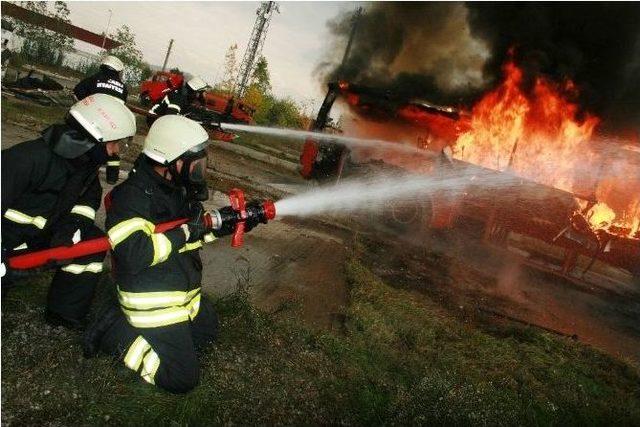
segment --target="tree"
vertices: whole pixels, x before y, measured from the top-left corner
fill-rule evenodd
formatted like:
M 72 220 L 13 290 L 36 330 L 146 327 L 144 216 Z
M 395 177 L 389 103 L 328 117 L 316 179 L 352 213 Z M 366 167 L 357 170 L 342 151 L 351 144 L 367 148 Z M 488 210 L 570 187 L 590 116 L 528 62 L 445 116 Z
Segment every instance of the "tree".
M 289 98 L 280 99 L 276 98 L 271 95 L 266 95 L 263 100 L 262 104 L 257 110 L 253 117 L 256 123 L 262 125 L 283 127 L 292 128 L 301 128 L 303 125 L 303 118 L 297 105 L 294 101 Z
M 258 111 L 262 110 L 265 97 L 268 96 L 271 90 L 270 78 L 268 68 L 268 64 L 266 58 L 262 55 L 257 63 L 252 74 L 251 83 L 247 89 L 244 96 L 244 101 Z
M 69 36 L 46 29 L 40 26 L 28 24 L 20 20 L 9 18 L 15 29 L 16 34 L 20 36 L 25 40 L 20 53 L 26 58 L 32 61 L 43 64 L 52 65 L 61 65 L 63 61 L 65 53 L 71 51 L 73 47 L 73 39 Z M 70 11 L 64 1 L 46 2 L 39 1 L 33 2 L 24 1 L 19 3 L 24 8 L 56 19 L 65 22 L 70 22 L 69 15 Z
M 123 73 L 123 79 L 128 83 L 133 84 L 137 84 L 141 81 L 145 69 L 142 53 L 137 46 L 135 35 L 127 25 L 123 25 L 109 36 L 122 45 L 109 51 L 109 54 L 118 57 L 126 67 Z
M 270 92 L 271 89 L 270 76 L 268 69 L 268 63 L 265 57 L 261 56 L 257 62 L 252 74 L 251 79 L 251 85 L 256 87 L 258 91 L 264 95 Z
M 238 47 L 237 48 L 237 44 L 232 44 L 228 49 L 225 55 L 224 66 L 224 73 L 223 80 L 219 86 L 222 91 L 229 94 L 233 94 L 236 85 L 237 67 L 237 60 L 236 56 Z

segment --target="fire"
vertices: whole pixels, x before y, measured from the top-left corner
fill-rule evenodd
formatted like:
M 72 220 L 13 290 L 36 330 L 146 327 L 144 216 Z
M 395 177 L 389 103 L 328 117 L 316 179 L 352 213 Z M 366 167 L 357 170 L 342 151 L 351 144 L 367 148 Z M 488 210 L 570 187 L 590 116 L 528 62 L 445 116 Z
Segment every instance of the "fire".
M 560 85 L 542 77 L 536 78 L 530 91 L 523 91 L 523 72 L 514 62 L 510 61 L 503 66 L 504 80 L 498 87 L 484 95 L 473 107 L 468 130 L 459 135 L 453 146 L 454 156 L 459 159 L 497 170 L 507 170 L 519 176 L 588 198 L 595 198 L 599 201 L 587 214 L 593 228 L 615 228 L 628 235 L 633 237 L 640 222 L 640 178 L 634 165 L 619 166 L 627 159 L 618 159 L 614 165 L 610 156 L 601 154 L 610 150 L 603 150 L 594 134 L 600 122 L 599 117 L 586 113 L 581 113 L 577 105 L 568 100 L 578 90 L 575 84 L 569 80 Z M 609 173 L 610 170 L 628 169 L 627 173 Z
M 615 212 L 605 203 L 601 202 L 597 202 L 592 208 L 588 210 L 586 216 L 593 228 L 603 228 L 608 226 L 612 224 L 616 216 Z

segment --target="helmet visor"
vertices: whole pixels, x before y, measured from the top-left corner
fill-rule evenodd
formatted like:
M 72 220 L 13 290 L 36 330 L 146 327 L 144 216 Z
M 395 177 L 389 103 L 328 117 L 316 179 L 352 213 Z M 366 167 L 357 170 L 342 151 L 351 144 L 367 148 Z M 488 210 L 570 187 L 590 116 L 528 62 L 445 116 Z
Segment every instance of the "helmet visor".
M 189 182 L 196 184 L 199 183 L 205 183 L 206 179 L 207 156 L 206 151 L 202 151 L 202 155 L 192 160 L 189 165 Z

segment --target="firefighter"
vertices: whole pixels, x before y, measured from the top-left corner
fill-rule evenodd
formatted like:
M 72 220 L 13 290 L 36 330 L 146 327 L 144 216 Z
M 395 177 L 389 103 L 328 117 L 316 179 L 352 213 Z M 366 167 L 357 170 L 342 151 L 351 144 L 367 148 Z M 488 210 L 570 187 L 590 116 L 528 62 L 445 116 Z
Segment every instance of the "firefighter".
M 73 90 L 75 97 L 79 100 L 96 93 L 102 93 L 114 96 L 121 99 L 125 102 L 127 101 L 128 92 L 126 87 L 121 78 L 121 73 L 124 69 L 124 65 L 121 60 L 114 56 L 110 55 L 103 60 L 97 73 L 84 79 L 77 84 Z
M 158 118 L 151 127 L 144 143 L 143 152 L 138 158 L 128 179 L 111 192 L 106 224 L 112 250 L 118 301 L 103 310 L 85 334 L 83 346 L 86 358 L 94 356 L 99 350 L 122 358 L 126 366 L 137 373 L 146 381 L 170 392 L 183 393 L 192 389 L 199 383 L 199 366 L 195 350 L 215 341 L 219 322 L 210 302 L 201 294 L 202 264 L 199 252 L 204 243 L 233 232 L 232 228 L 214 230 L 204 219 L 204 211 L 200 202 L 208 198 L 205 174 L 207 162 L 206 151 L 208 135 L 205 129 L 196 122 L 182 116 L 172 115 Z M 190 218 L 189 222 L 178 228 L 162 233 L 154 233 L 154 225 L 182 217 Z M 218 211 L 222 218 L 232 216 L 228 206 Z M 244 227 L 247 231 L 256 226 L 258 220 L 247 220 Z
M 93 223 L 100 204 L 102 191 L 98 175 L 98 168 L 117 156 L 120 140 L 134 135 L 136 130 L 135 118 L 120 99 L 104 94 L 96 94 L 79 101 L 71 107 L 65 123 L 55 124 L 44 130 L 39 138 L 13 146 L 1 152 L 2 266 L 2 285 L 3 291 L 17 280 L 17 271 L 7 270 L 7 257 L 26 251 L 73 244 L 82 239 L 100 237 L 105 234 Z M 89 307 L 105 254 L 103 253 L 73 260 L 56 271 L 50 286 L 47 301 L 46 318 L 49 323 L 79 329 Z
M 178 115 L 189 116 L 195 113 L 205 104 L 204 97 L 204 92 L 208 85 L 198 76 L 192 78 L 185 84 L 181 87 L 167 93 L 161 101 L 152 106 L 147 117 L 147 122 L 150 126 L 158 117 L 166 115 Z

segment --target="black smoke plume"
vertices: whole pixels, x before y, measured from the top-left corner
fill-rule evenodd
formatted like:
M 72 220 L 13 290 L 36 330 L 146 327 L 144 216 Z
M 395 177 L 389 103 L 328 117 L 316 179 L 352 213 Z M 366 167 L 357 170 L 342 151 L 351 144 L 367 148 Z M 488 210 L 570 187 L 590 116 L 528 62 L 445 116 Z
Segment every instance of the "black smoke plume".
M 580 89 L 579 103 L 584 110 L 600 115 L 608 125 L 640 125 L 640 5 L 635 3 L 398 3 L 379 2 L 368 5 L 360 19 L 351 54 L 343 68 L 339 68 L 336 62 L 323 64 L 319 69 L 326 81 L 340 77 L 362 84 L 382 87 L 404 95 L 426 98 L 441 103 L 469 102 L 501 80 L 501 66 L 508 58 L 510 48 L 514 48 L 514 61 L 522 67 L 529 82 L 541 75 L 556 81 L 572 79 Z M 352 14 L 346 13 L 330 22 L 329 27 L 333 35 L 333 53 L 338 59 L 350 31 Z

